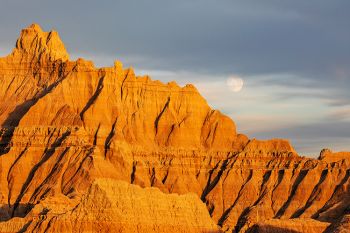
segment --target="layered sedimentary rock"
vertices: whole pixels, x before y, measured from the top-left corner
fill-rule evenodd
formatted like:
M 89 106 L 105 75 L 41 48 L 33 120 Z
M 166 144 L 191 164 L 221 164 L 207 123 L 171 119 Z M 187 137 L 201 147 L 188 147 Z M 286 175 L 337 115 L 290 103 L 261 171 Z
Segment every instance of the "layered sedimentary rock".
M 300 232 L 317 233 L 326 231 L 330 224 L 326 222 L 323 222 L 311 219 L 292 219 L 286 220 L 276 219 L 272 219 L 270 220 L 266 220 L 259 223 L 247 231 L 250 233 L 258 232 L 259 233 L 296 233 Z
M 350 214 L 346 214 L 338 221 L 332 224 L 326 231 L 326 232 L 331 233 L 345 233 L 349 232 L 350 228 Z
M 319 159 L 320 160 L 324 161 L 329 163 L 336 162 L 344 160 L 350 160 L 350 152 L 333 152 L 329 149 L 323 149 L 320 154 Z
M 58 201 L 61 199 L 40 204 L 37 206 L 45 206 L 45 209 L 35 208 L 24 218 L 30 223 L 24 229 L 29 232 L 100 232 L 101 230 L 111 232 L 206 232 L 210 233 L 219 232 L 219 228 L 210 217 L 205 205 L 195 194 L 187 194 L 183 195 L 171 194 L 164 194 L 159 189 L 153 188 L 147 188 L 143 189 L 139 186 L 128 184 L 127 182 L 108 179 L 97 179 L 83 196 L 78 205 L 71 209 L 62 208 L 64 203 Z M 11 221 L 15 222 L 18 220 L 9 220 Z
M 204 229 L 214 229 L 204 213 L 200 200 L 205 203 L 212 220 L 224 231 L 245 232 L 261 222 L 271 219 L 283 219 L 277 224 L 290 223 L 287 219 L 306 219 L 310 221 L 332 223 L 338 221 L 347 212 L 350 201 L 349 188 L 350 163 L 345 153 L 330 160 L 323 152 L 318 160 L 299 156 L 288 141 L 279 139 L 260 141 L 238 133 L 232 120 L 218 111 L 211 109 L 205 100 L 191 84 L 181 87 L 174 82 L 164 84 L 147 76 L 137 77 L 132 68 L 125 68 L 117 61 L 113 67 L 96 68 L 92 62 L 81 59 L 72 62 L 56 32 L 44 32 L 37 24 L 23 30 L 12 53 L 6 57 L 0 59 L 0 122 L 1 126 L 0 151 L 0 225 L 7 229 L 42 230 L 50 223 L 46 220 L 58 213 L 64 214 L 56 218 L 47 230 L 58 231 L 60 222 L 64 222 L 67 229 L 92 230 L 86 224 L 101 222 L 101 232 L 116 227 L 111 221 L 124 223 L 128 226 L 134 223 L 117 214 L 118 207 L 104 211 L 101 206 L 93 206 L 93 202 L 113 206 L 119 203 L 138 203 L 139 199 L 128 199 L 116 194 L 116 190 L 124 188 L 130 191 L 130 195 L 143 196 L 158 195 L 165 204 L 155 211 L 160 211 L 171 203 L 179 202 L 170 193 L 182 194 L 195 193 L 198 200 L 191 196 L 191 205 L 179 206 L 178 222 L 186 216 L 187 221 L 179 231 L 185 227 L 194 232 L 200 232 Z M 149 225 L 140 222 L 140 228 L 144 231 L 149 226 L 160 231 L 168 229 L 155 215 L 148 219 Z M 139 207 L 138 211 L 143 217 L 150 213 L 150 209 Z M 101 178 L 111 180 L 111 190 L 100 182 Z M 97 217 L 101 212 L 109 221 L 104 222 Z M 141 205 L 145 206 L 154 200 L 145 198 Z M 135 232 L 129 227 L 125 227 L 120 232 Z M 127 185 L 121 181 L 140 186 L 145 190 Z M 99 190 L 100 194 L 94 196 L 91 190 Z M 147 187 L 157 187 L 163 194 Z M 92 213 L 84 215 L 90 209 Z M 128 211 L 134 209 L 128 206 Z M 107 213 L 111 213 L 112 220 Z

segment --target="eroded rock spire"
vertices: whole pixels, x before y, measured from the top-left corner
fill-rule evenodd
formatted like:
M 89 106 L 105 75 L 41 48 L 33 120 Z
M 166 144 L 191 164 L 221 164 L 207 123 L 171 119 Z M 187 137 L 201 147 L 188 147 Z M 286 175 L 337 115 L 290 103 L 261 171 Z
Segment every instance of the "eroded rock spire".
M 53 30 L 49 32 L 44 32 L 38 24 L 33 24 L 28 27 L 22 30 L 18 39 L 16 43 L 16 46 L 12 54 L 15 57 L 22 57 L 31 59 L 34 58 L 40 58 L 52 60 L 58 60 L 60 59 L 64 61 L 69 60 L 69 55 L 66 50 L 64 45 L 59 36 L 57 32 Z

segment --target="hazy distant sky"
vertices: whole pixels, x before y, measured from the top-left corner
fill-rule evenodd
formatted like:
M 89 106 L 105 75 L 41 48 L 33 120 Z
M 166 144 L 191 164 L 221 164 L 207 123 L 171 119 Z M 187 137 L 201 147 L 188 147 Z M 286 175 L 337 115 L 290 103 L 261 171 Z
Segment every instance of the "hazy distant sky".
M 290 139 L 299 153 L 316 156 L 322 148 L 328 147 L 334 150 L 350 150 L 350 0 L 295 0 L 291 1 L 277 0 L 252 1 L 246 0 L 178 0 L 174 1 L 158 0 L 99 1 L 95 0 L 74 1 L 62 0 L 58 1 L 38 0 L 0 0 L 0 54 L 5 55 L 11 51 L 19 34 L 19 30 L 35 22 L 40 24 L 44 30 L 54 29 L 58 31 L 72 58 L 82 57 L 94 60 L 97 66 L 112 65 L 115 59 L 121 60 L 126 66 L 132 65 L 139 74 L 149 74 L 155 79 L 164 81 L 177 80 L 179 84 L 194 83 L 211 106 L 227 114 L 236 122 L 239 132 L 262 139 L 274 137 Z M 244 86 L 241 92 L 231 92 L 225 81 L 232 75 L 240 76 L 244 81 Z

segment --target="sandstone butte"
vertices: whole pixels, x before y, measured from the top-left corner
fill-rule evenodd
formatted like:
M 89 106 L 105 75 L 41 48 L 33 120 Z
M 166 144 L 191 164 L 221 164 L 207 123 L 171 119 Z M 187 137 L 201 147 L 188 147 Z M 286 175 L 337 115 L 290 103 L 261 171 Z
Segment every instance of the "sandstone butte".
M 235 124 L 230 118 L 211 108 L 193 85 L 179 86 L 174 82 L 165 84 L 151 79 L 147 76 L 137 77 L 132 68 L 123 68 L 122 63 L 117 61 L 113 67 L 96 68 L 92 62 L 82 59 L 71 61 L 64 45 L 55 31 L 45 32 L 38 25 L 34 24 L 22 31 L 11 54 L 0 59 L 0 222 L 0 232 L 218 232 L 350 232 L 350 152 L 333 153 L 329 150 L 323 150 L 318 159 L 299 156 L 288 141 L 279 139 L 264 141 L 249 138 L 236 132 Z

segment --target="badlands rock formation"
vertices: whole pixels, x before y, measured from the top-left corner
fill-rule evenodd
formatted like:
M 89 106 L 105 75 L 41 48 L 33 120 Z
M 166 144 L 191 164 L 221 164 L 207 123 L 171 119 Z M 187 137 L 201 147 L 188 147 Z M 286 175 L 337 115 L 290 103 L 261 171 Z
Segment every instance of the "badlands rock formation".
M 320 154 L 319 159 L 320 160 L 330 163 L 332 162 L 336 162 L 344 160 L 350 160 L 350 152 L 337 152 L 333 153 L 330 149 L 323 149 Z
M 238 133 L 232 120 L 218 111 L 211 108 L 192 84 L 181 87 L 174 82 L 164 84 L 147 76 L 137 77 L 132 68 L 124 68 L 117 60 L 113 67 L 96 68 L 92 62 L 82 59 L 71 61 L 56 31 L 45 32 L 36 24 L 22 30 L 13 52 L 0 60 L 0 232 L 80 232 L 89 231 L 112 232 L 253 232 L 311 232 L 333 231 L 347 227 L 350 201 L 350 163 L 346 153 L 331 156 L 323 151 L 319 159 L 301 158 L 286 140 L 275 139 L 267 141 L 259 141 Z
M 73 232 L 100 232 L 101 230 L 107 232 L 165 232 L 219 232 L 219 228 L 210 217 L 205 205 L 199 199 L 195 194 L 187 194 L 183 195 L 171 194 L 165 194 L 156 188 L 147 188 L 143 189 L 138 186 L 130 184 L 124 181 L 118 181 L 110 179 L 97 179 L 91 186 L 77 205 L 72 205 L 71 208 L 64 207 L 70 201 L 58 203 L 57 201 L 44 201 L 31 211 L 25 219 L 32 220 L 31 224 L 24 227 L 25 231 L 30 232 Z M 19 231 L 24 228 L 19 226 L 15 231 Z M 16 223 L 17 219 L 7 221 Z M 6 227 L 18 225 L 7 224 Z
M 322 222 L 311 219 L 301 219 L 296 218 L 292 219 L 285 220 L 277 219 L 272 219 L 263 221 L 256 224 L 251 228 L 247 232 L 254 233 L 252 232 L 267 233 L 274 232 L 285 233 L 289 233 L 306 232 L 313 233 L 323 232 L 328 228 L 330 224 L 326 222 Z

